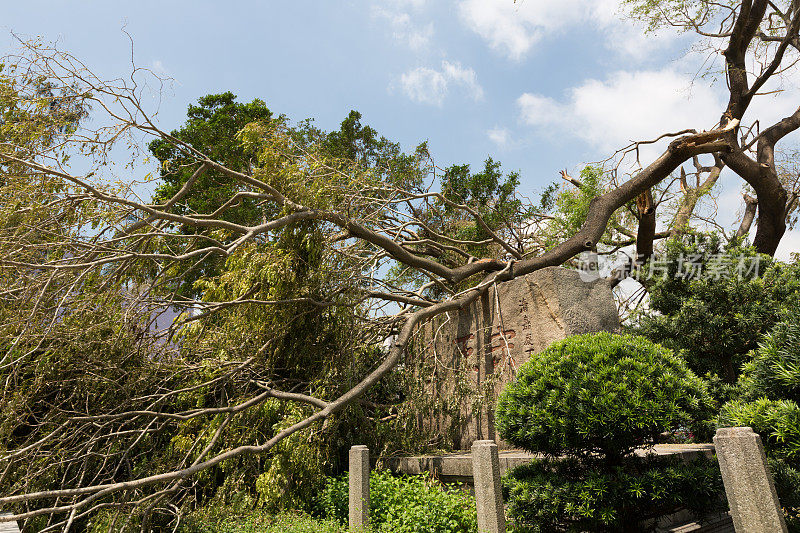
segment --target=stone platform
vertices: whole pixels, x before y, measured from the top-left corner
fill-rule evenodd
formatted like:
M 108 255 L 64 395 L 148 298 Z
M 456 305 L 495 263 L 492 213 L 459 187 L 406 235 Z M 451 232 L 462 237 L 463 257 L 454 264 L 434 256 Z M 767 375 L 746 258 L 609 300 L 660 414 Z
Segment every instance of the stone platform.
M 20 528 L 16 522 L 0 522 L 0 533 L 20 533 Z M 10 513 L 0 513 L 0 516 L 10 516 Z

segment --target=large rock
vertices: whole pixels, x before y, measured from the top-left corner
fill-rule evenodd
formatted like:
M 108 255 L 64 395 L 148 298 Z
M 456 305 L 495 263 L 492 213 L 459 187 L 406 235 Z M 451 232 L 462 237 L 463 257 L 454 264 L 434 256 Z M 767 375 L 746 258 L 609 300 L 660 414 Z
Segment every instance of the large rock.
M 587 279 L 583 273 L 559 267 L 551 267 L 491 287 L 479 300 L 460 312 L 440 316 L 422 327 L 422 346 L 416 349 L 416 374 L 422 385 L 422 390 L 418 422 L 441 446 L 467 450 L 474 440 L 495 440 L 501 445 L 494 428 L 493 406 L 502 387 L 515 378 L 517 369 L 534 354 L 546 348 L 553 342 L 572 335 L 602 331 L 617 331 L 620 325 L 609 282 L 601 279 Z

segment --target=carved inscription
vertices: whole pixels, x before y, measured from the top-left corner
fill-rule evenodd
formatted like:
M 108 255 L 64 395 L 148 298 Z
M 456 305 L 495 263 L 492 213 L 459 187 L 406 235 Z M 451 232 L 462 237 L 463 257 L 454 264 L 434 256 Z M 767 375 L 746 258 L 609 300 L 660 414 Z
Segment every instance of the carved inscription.
M 493 286 L 470 306 L 453 315 L 439 318 L 425 325 L 426 349 L 421 356 L 435 367 L 435 383 L 430 384 L 429 394 L 448 405 L 461 405 L 461 414 L 457 417 L 442 410 L 428 419 L 441 438 L 453 438 L 452 445 L 466 450 L 474 439 L 495 439 L 493 423 L 493 406 L 497 396 L 504 386 L 515 378 L 519 367 L 553 342 L 569 335 L 593 331 L 618 329 L 617 314 L 610 287 L 599 282 L 586 283 L 579 279 L 577 272 L 559 268 L 547 268 L 524 277 Z

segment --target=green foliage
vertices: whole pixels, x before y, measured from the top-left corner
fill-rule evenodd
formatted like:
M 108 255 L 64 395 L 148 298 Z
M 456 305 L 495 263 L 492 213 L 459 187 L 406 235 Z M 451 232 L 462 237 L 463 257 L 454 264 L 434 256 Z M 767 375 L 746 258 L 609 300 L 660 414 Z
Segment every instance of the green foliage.
M 655 457 L 632 457 L 620 466 L 608 468 L 604 465 L 574 459 L 538 460 L 512 470 L 503 479 L 504 493 L 508 506 L 508 515 L 513 523 L 513 531 L 517 533 L 547 533 L 561 531 L 641 531 L 648 528 L 640 523 L 683 507 L 700 516 L 720 506 L 719 496 L 723 489 L 717 463 L 704 458 L 687 463 Z
M 749 426 L 760 435 L 764 444 L 780 501 L 791 533 L 800 532 L 800 410 L 797 403 L 790 400 L 772 400 L 762 398 L 753 402 L 734 401 L 725 405 L 720 415 L 719 425 L 724 427 L 737 426 Z
M 539 211 L 550 216 L 546 223 L 540 227 L 538 233 L 545 249 L 550 249 L 571 236 L 581 228 L 585 222 L 591 201 L 605 192 L 608 185 L 608 179 L 600 167 L 586 166 L 581 171 L 579 177 L 579 188 L 571 184 L 555 182 L 547 186 L 542 193 L 540 200 Z M 619 210 L 613 214 L 606 230 L 601 238 L 601 243 L 614 245 L 615 229 L 623 223 L 623 210 Z
M 189 105 L 187 113 L 187 122 L 179 129 L 170 133 L 174 138 L 205 154 L 212 159 L 234 170 L 243 171 L 250 169 L 256 157 L 254 150 L 243 145 L 236 135 L 247 125 L 253 123 L 269 124 L 273 119 L 273 115 L 264 102 L 258 99 L 246 104 L 236 102 L 236 97 L 231 91 L 219 94 L 211 94 L 198 99 L 198 105 Z M 196 183 L 196 187 L 175 207 L 178 213 L 212 213 L 238 191 L 239 185 L 234 178 L 214 170 L 208 170 Z M 156 192 L 154 202 L 163 203 L 177 193 L 197 168 L 186 164 L 194 159 L 188 156 L 173 143 L 159 139 L 150 143 L 149 149 L 161 164 L 161 183 Z M 224 211 L 223 219 L 234 222 L 250 222 L 258 216 L 255 200 L 245 198 L 237 209 Z
M 603 186 L 602 182 L 603 174 L 602 170 L 596 167 L 588 166 L 580 171 L 581 187 L 558 188 L 558 192 L 546 190 L 542 200 L 543 205 L 551 204 L 554 208 L 555 218 L 548 227 L 547 233 L 552 237 L 552 245 L 556 244 L 567 235 L 573 235 L 585 222 L 591 200 L 603 193 Z
M 783 318 L 764 339 L 754 354 L 753 359 L 745 367 L 739 382 L 742 394 L 740 398 L 725 404 L 719 416 L 718 424 L 723 427 L 738 426 L 749 426 L 760 435 L 765 446 L 781 503 L 791 531 L 800 532 L 800 438 L 800 346 L 800 316 L 796 307 L 783 313 Z
M 743 398 L 753 400 L 763 396 L 774 399 L 789 399 L 800 403 L 800 307 L 795 306 L 786 310 L 781 321 L 777 323 L 770 333 L 764 336 L 752 359 L 744 367 L 740 382 Z
M 684 362 L 670 351 L 641 337 L 600 333 L 572 337 L 553 344 L 521 367 L 516 381 L 508 385 L 500 395 L 496 411 L 499 433 L 507 442 L 530 451 L 550 456 L 508 474 L 505 484 L 508 495 L 509 515 L 519 531 L 630 531 L 641 521 L 685 506 L 691 510 L 708 510 L 718 498 L 721 488 L 718 469 L 706 460 L 691 464 L 660 462 L 655 458 L 631 455 L 635 448 L 654 444 L 660 432 L 695 426 L 709 415 L 711 403 L 706 384 L 689 370 Z
M 285 116 L 274 117 L 263 101 L 256 99 L 249 103 L 239 103 L 231 92 L 204 96 L 188 108 L 187 123 L 170 134 L 185 146 L 164 140 L 153 141 L 148 147 L 161 164 L 160 184 L 153 199 L 154 203 L 165 204 L 184 187 L 199 167 L 190 151 L 195 150 L 234 171 L 248 173 L 307 207 L 345 211 L 357 215 L 359 206 L 346 196 L 347 190 L 377 187 L 387 184 L 413 190 L 421 180 L 420 164 L 424 156 L 420 151 L 404 155 L 399 145 L 379 136 L 374 129 L 361 124 L 361 114 L 353 110 L 341 124 L 340 130 L 328 133 L 316 128 L 307 120 L 293 127 Z M 203 214 L 244 226 L 252 226 L 281 215 L 280 208 L 266 206 L 262 195 L 254 194 L 247 185 L 235 177 L 212 168 L 206 170 L 169 210 L 176 214 Z M 197 279 L 216 275 L 223 269 L 222 260 L 210 257 L 199 262 L 189 261 L 176 265 L 184 280 L 180 292 L 194 298 L 199 295 L 194 283 Z M 206 241 L 199 241 L 205 246 L 229 243 L 240 235 L 220 230 L 211 231 L 186 224 L 177 224 L 174 229 L 180 233 L 201 235 Z M 306 224 L 306 231 L 321 224 Z M 339 209 L 345 200 L 347 208 Z M 376 190 L 375 197 L 380 197 L 380 190 Z
M 297 513 L 282 513 L 275 515 L 269 514 L 263 511 L 255 511 L 244 514 L 237 513 L 234 509 L 225 508 L 211 512 L 206 511 L 189 516 L 187 524 L 179 529 L 179 533 L 345 533 L 346 529 L 337 521 L 320 519 Z
M 691 31 L 702 27 L 706 24 L 713 24 L 720 13 L 727 14 L 729 8 L 734 8 L 739 4 L 739 0 L 635 0 L 623 0 L 622 8 L 634 18 L 640 20 L 646 24 L 649 31 L 653 31 L 662 27 L 679 28 L 683 31 Z
M 370 515 L 371 527 L 374 532 L 399 533 L 464 533 L 477 531 L 477 518 L 474 499 L 459 488 L 440 485 L 434 481 L 421 476 L 394 476 L 387 471 L 372 471 L 370 477 Z M 322 497 L 323 501 L 322 505 L 328 517 L 334 518 L 344 525 L 348 520 L 348 480 L 346 476 L 329 480 Z
M 453 165 L 446 169 L 441 182 L 441 194 L 448 202 L 438 201 L 423 215 L 429 225 L 436 228 L 440 233 L 457 240 L 482 241 L 491 237 L 486 227 L 495 233 L 504 234 L 511 228 L 515 228 L 529 218 L 532 212 L 517 195 L 517 188 L 520 182 L 518 172 L 511 172 L 504 175 L 501 169 L 501 164 L 490 157 L 485 160 L 483 170 L 474 173 L 468 165 Z M 504 251 L 485 246 L 472 246 L 468 249 L 473 255 L 487 257 L 504 254 Z M 473 216 L 454 205 L 466 205 L 481 217 L 487 227 L 479 224 Z
M 509 252 L 492 239 L 492 232 L 522 253 L 522 244 L 519 239 L 522 229 L 528 226 L 535 210 L 519 196 L 518 188 L 520 181 L 519 172 L 502 173 L 500 163 L 488 157 L 480 171 L 473 171 L 469 165 L 453 165 L 447 168 L 441 178 L 441 196 L 426 202 L 423 207 L 416 208 L 414 214 L 425 225 L 418 230 L 419 239 L 444 243 L 446 247 L 418 244 L 417 248 L 422 255 L 430 255 L 443 264 L 452 267 L 462 264 L 466 253 L 476 258 L 504 258 Z M 407 284 L 415 289 L 431 280 L 427 277 L 398 264 L 390 273 L 390 277 L 396 277 L 398 284 Z M 441 299 L 446 294 L 439 285 L 425 290 L 426 295 L 433 299 Z M 427 147 L 423 145 L 417 148 L 421 158 L 427 152 Z M 474 280 L 464 280 L 463 288 L 469 287 Z M 453 251 L 454 246 L 460 249 L 461 253 Z M 417 180 L 408 185 L 419 185 Z
M 186 275 L 188 264 L 174 266 L 186 281 L 182 290 L 215 312 L 187 313 L 175 338 L 188 360 L 213 368 L 235 361 L 251 360 L 250 378 L 246 383 L 226 385 L 186 395 L 199 406 L 215 405 L 222 400 L 236 404 L 260 392 L 256 382 L 326 398 L 336 397 L 357 383 L 379 356 L 368 332 L 364 331 L 358 277 L 361 267 L 355 252 L 350 256 L 338 255 L 327 240 L 338 230 L 318 221 L 304 221 L 286 226 L 243 245 L 223 260 Z M 214 145 L 212 156 L 235 170 L 253 171 L 258 179 L 306 206 L 358 215 L 361 208 L 376 213 L 376 204 L 365 207 L 350 195 L 351 190 L 376 187 L 373 197 L 380 204 L 381 186 L 391 179 L 396 186 L 413 188 L 420 175 L 421 154 L 403 154 L 400 148 L 361 123 L 361 114 L 352 111 L 336 132 L 325 133 L 305 121 L 291 128 L 284 117 L 274 118 L 261 100 L 241 105 L 231 93 L 202 97 L 198 106 L 190 106 L 188 121 L 173 135 L 202 151 Z M 229 505 L 238 500 L 244 509 L 256 507 L 276 512 L 282 509 L 301 509 L 314 514 L 325 476 L 340 471 L 341 460 L 354 436 L 378 449 L 377 434 L 385 429 L 358 404 L 339 413 L 320 428 L 293 434 L 264 457 L 240 457 L 198 475 L 193 506 Z M 269 400 L 258 407 L 242 413 L 228 427 L 218 446 L 226 448 L 263 441 L 310 414 L 310 408 Z M 210 213 L 242 186 L 234 179 L 209 171 L 174 209 Z M 163 186 L 159 189 L 157 201 L 164 201 L 184 185 L 193 170 L 180 166 L 182 154 L 167 144 L 155 143 L 150 147 L 164 164 Z M 173 442 L 185 450 L 213 420 L 204 418 L 181 427 Z M 242 224 L 260 223 L 263 214 L 257 201 L 248 207 L 247 197 L 232 212 L 231 221 Z M 368 393 L 365 400 L 389 405 L 398 399 L 397 389 L 388 380 Z M 225 242 L 235 237 L 218 231 L 206 236 Z M 215 302 L 245 301 L 214 310 Z
M 649 276 L 653 263 L 645 268 L 638 279 L 648 288 L 650 309 L 638 318 L 633 331 L 676 351 L 682 351 L 691 369 L 700 375 L 708 373 L 717 375 L 729 384 L 734 383 L 750 351 L 756 347 L 762 335 L 768 332 L 780 317 L 782 310 L 800 297 L 800 263 L 786 264 L 756 253 L 754 249 L 733 243 L 724 245 L 717 234 L 705 235 L 700 234 L 667 241 L 665 255 L 656 259 L 659 267 L 666 266 L 665 273 L 654 269 L 655 275 Z M 688 262 L 701 265 L 704 275 L 691 279 L 681 274 L 689 271 Z
M 789 400 L 771 400 L 767 398 L 761 398 L 753 402 L 734 401 L 726 404 L 721 412 L 719 420 L 720 425 L 725 427 L 748 426 L 760 434 L 765 443 L 765 447 L 773 457 L 778 457 L 800 463 L 800 407 L 796 402 Z
M 515 195 L 520 182 L 518 172 L 512 172 L 504 176 L 500 169 L 502 165 L 490 157 L 485 160 L 483 171 L 471 173 L 469 165 L 454 165 L 448 168 L 442 178 L 442 195 L 447 199 L 458 204 L 468 205 L 480 213 L 490 227 L 498 227 L 504 219 L 514 219 L 522 208 L 522 203 Z M 481 233 L 482 229 L 474 228 L 475 234 L 463 237 L 475 240 L 480 240 L 489 236 Z M 455 208 L 446 204 L 442 207 L 446 213 L 451 214 L 455 212 Z
M 686 368 L 686 364 L 669 350 L 636 336 L 599 333 L 572 337 L 553 344 L 521 367 L 516 381 L 508 385 L 500 395 L 496 412 L 499 432 L 507 442 L 525 449 L 554 456 L 565 455 L 584 457 L 599 453 L 610 459 L 618 459 L 630 453 L 634 448 L 653 443 L 659 433 L 703 420 L 709 412 L 709 399 L 705 384 Z

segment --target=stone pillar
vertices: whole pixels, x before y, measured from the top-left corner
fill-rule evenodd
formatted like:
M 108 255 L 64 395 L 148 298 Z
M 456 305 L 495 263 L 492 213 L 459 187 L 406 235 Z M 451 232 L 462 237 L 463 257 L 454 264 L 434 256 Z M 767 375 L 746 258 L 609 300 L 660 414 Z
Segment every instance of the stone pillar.
M 736 533 L 766 533 L 787 532 L 787 528 L 771 475 L 769 471 L 761 439 L 750 427 L 719 428 L 713 438 L 727 497 Z
M 477 511 L 478 533 L 500 533 L 506 531 L 504 509 L 502 495 L 498 449 L 496 443 L 491 440 L 475 440 L 471 447 L 474 484 Z
M 368 528 L 370 507 L 369 482 L 370 473 L 369 452 L 368 447 L 364 445 L 354 445 L 349 452 L 349 526 L 352 531 L 363 531 Z

